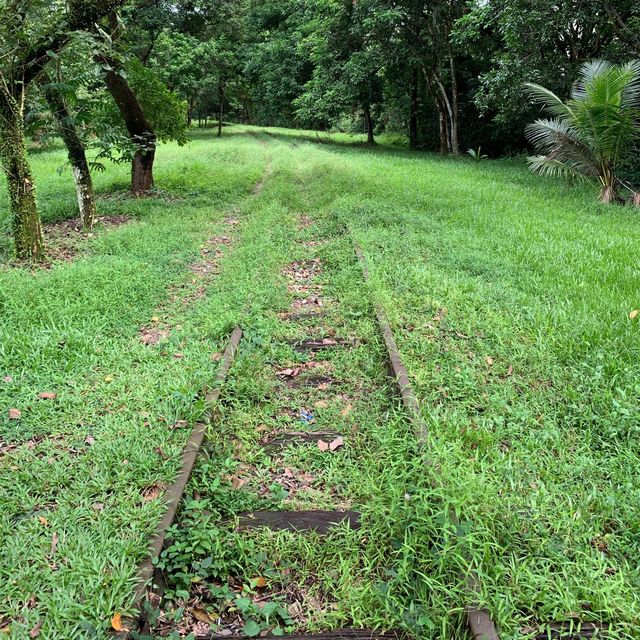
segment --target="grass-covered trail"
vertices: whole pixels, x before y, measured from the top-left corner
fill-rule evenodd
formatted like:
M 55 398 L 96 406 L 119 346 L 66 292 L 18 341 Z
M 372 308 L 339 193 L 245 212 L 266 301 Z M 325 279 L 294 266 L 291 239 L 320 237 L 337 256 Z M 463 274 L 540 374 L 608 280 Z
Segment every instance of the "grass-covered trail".
M 90 239 L 62 233 L 64 261 L 34 272 L 6 263 L 0 270 L 0 630 L 10 638 L 24 639 L 35 628 L 44 639 L 106 637 L 113 614 L 128 612 L 136 569 L 162 511 L 162 490 L 175 476 L 182 446 L 204 409 L 198 391 L 217 374 L 218 354 L 233 326 L 242 322 L 246 334 L 209 439 L 209 452 L 200 460 L 163 565 L 173 579 L 165 610 L 183 598 L 188 604 L 164 630 L 196 621 L 240 632 L 250 620 L 260 628 L 322 629 L 348 625 L 403 629 L 418 638 L 462 638 L 462 610 L 469 596 L 459 577 L 474 564 L 482 580 L 481 604 L 491 611 L 505 639 L 531 638 L 547 620 L 586 620 L 613 624 L 613 637 L 639 638 L 639 532 L 638 325 L 628 314 L 639 306 L 640 277 L 635 258 L 640 226 L 632 210 L 593 204 L 591 192 L 533 176 L 519 162 L 472 162 L 356 145 L 346 138 L 323 145 L 289 131 L 229 127 L 221 141 L 199 132 L 185 149 L 167 145 L 159 149 L 156 198 L 132 201 L 123 194 L 128 179 L 124 166 L 96 175 L 100 214 L 125 223 L 99 229 Z M 418 455 L 411 428 L 389 390 L 371 300 L 384 305 L 431 431 L 430 466 Z M 359 509 L 361 529 L 338 528 L 327 537 L 234 530 L 234 515 L 261 507 Z M 69 173 L 56 173 L 64 152 L 55 149 L 32 156 L 45 221 L 53 223 L 73 214 L 75 197 Z M 259 442 L 302 426 L 342 434 L 345 444 L 325 453 L 314 443 L 267 455 Z M 309 357 L 287 343 L 311 334 L 330 338 L 334 333 L 350 343 Z M 327 300 L 325 317 L 300 321 L 285 317 L 295 300 L 317 295 Z M 316 361 L 328 387 L 295 386 L 286 370 L 309 376 Z M 373 277 L 366 288 L 344 225 L 363 248 Z M 6 226 L 6 202 L 0 199 L 0 226 Z

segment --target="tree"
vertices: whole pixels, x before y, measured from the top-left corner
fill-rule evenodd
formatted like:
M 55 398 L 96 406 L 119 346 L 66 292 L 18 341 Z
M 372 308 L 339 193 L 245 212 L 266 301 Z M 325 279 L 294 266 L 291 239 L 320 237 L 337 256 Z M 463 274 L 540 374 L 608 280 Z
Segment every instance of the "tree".
M 233 104 L 235 99 L 246 100 L 246 88 L 240 80 L 243 66 L 243 50 L 247 45 L 245 37 L 246 9 L 244 0 L 202 0 L 198 2 L 178 2 L 166 15 L 163 29 L 155 38 L 152 52 L 147 59 L 149 68 L 155 69 L 171 90 L 184 97 L 188 104 L 188 121 L 190 125 L 196 110 L 199 118 L 216 115 L 218 122 L 218 135 L 221 135 L 225 109 Z M 159 24 L 163 22 L 156 18 L 155 23 Z M 149 44 L 144 49 L 149 52 Z
M 528 83 L 527 87 L 536 101 L 543 104 L 554 117 L 547 119 L 540 119 L 527 127 L 527 135 L 532 144 L 544 154 L 529 158 L 532 169 L 543 174 L 564 176 L 575 175 L 596 181 L 601 185 L 600 200 L 605 203 L 620 202 L 620 189 L 629 185 L 623 185 L 619 176 L 620 163 L 632 152 L 634 144 L 640 135 L 640 60 L 623 65 L 617 65 L 601 60 L 595 60 L 582 66 L 572 92 L 572 97 L 566 104 L 552 92 L 537 84 Z M 638 194 L 633 196 L 638 202 Z
M 304 12 L 304 5 L 296 0 L 268 0 L 263 2 L 252 2 L 246 17 L 246 42 L 244 56 L 244 75 L 250 88 L 251 101 L 253 106 L 252 119 L 259 124 L 274 126 L 296 126 L 295 101 L 302 94 L 304 85 L 310 80 L 314 67 L 303 44 L 308 31 L 307 18 Z
M 74 178 L 80 216 L 84 230 L 92 230 L 96 216 L 96 207 L 93 183 L 84 143 L 77 129 L 75 116 L 72 112 L 69 103 L 75 96 L 75 92 L 71 86 L 62 83 L 62 77 L 52 78 L 43 73 L 43 89 L 45 98 L 50 110 L 56 121 L 58 132 L 66 147 Z
M 338 121 L 341 115 L 356 108 L 361 110 L 369 144 L 373 144 L 375 126 L 372 111 L 382 100 L 382 80 L 381 71 L 383 64 L 377 40 L 372 38 L 367 19 L 370 8 L 367 2 L 360 3 L 349 0 L 325 0 L 315 7 L 315 13 L 307 17 L 306 36 L 302 45 L 314 67 L 310 80 L 305 84 L 303 93 L 296 101 L 296 117 L 301 121 L 312 125 L 316 123 L 333 124 Z
M 567 95 L 581 65 L 593 59 L 604 58 L 619 64 L 629 59 L 630 46 L 637 31 L 634 26 L 633 15 L 640 16 L 640 6 L 636 0 L 539 0 L 533 4 L 530 0 L 489 0 L 470 4 L 471 10 L 456 21 L 453 34 L 455 41 L 469 52 L 477 66 L 473 100 L 484 120 L 492 125 L 486 135 L 492 135 L 496 152 L 502 152 L 509 141 L 522 146 L 522 131 L 533 116 L 532 106 L 524 90 L 524 83 L 528 81 L 543 84 L 558 95 Z M 491 147 L 489 140 L 483 140 L 482 147 Z
M 0 4 L 0 13 L 3 17 L 0 28 L 0 161 L 7 177 L 10 205 L 13 221 L 13 232 L 16 256 L 21 259 L 41 260 L 44 254 L 42 228 L 36 201 L 34 179 L 28 162 L 24 134 L 24 115 L 25 95 L 29 86 L 41 73 L 53 54 L 61 50 L 70 40 L 74 32 L 88 29 L 98 20 L 124 2 L 124 0 L 93 0 L 89 3 L 78 0 L 43 2 L 36 0 L 3 0 Z

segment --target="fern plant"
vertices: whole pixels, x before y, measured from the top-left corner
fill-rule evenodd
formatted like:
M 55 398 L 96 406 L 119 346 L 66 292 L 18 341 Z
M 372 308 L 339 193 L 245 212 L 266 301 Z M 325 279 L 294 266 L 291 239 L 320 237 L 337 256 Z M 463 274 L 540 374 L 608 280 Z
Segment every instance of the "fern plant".
M 640 199 L 631 186 L 623 183 L 620 177 L 620 167 L 633 151 L 636 142 L 640 137 L 640 60 L 617 66 L 604 60 L 595 60 L 582 65 L 570 99 L 565 103 L 551 91 L 537 84 L 527 83 L 526 87 L 536 101 L 543 104 L 552 117 L 535 121 L 526 128 L 527 138 L 540 153 L 527 159 L 533 171 L 543 174 L 561 176 L 579 176 L 600 185 L 600 201 L 607 203 L 620 202 L 623 188 L 629 189 L 636 204 L 640 203 Z

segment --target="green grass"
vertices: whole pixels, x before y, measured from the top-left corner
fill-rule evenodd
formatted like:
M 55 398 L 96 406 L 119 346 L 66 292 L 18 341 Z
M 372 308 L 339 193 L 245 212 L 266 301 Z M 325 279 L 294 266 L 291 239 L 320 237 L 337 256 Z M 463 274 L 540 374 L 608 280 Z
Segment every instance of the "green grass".
M 618 637 L 638 638 L 640 577 L 637 566 L 639 547 L 638 325 L 628 314 L 640 305 L 635 249 L 640 239 L 640 225 L 633 209 L 599 206 L 589 188 L 534 177 L 517 161 L 451 160 L 384 147 L 372 149 L 342 139 L 320 145 L 289 131 L 230 127 L 221 141 L 197 132 L 187 147 L 162 146 L 155 177 L 164 199 L 101 198 L 100 214 L 131 214 L 135 221 L 84 241 L 77 261 L 34 273 L 8 266 L 0 269 L 0 377 L 11 376 L 12 382 L 0 382 L 0 441 L 17 447 L 0 456 L 0 616 L 12 621 L 10 637 L 21 638 L 43 618 L 43 638 L 84 637 L 92 627 L 101 638 L 114 612 L 128 609 L 136 566 L 162 509 L 160 500 L 142 500 L 142 490 L 173 478 L 188 429 L 168 426 L 200 418 L 199 388 L 214 377 L 218 365 L 211 359 L 251 301 L 244 321 L 248 335 L 224 395 L 223 414 L 190 489 L 202 494 L 181 515 L 195 536 L 215 531 L 205 539 L 219 564 L 206 579 L 227 575 L 247 580 L 262 573 L 279 586 L 284 565 L 315 594 L 333 594 L 337 603 L 312 620 L 309 628 L 349 624 L 404 627 L 419 637 L 454 638 L 469 598 L 459 577 L 473 562 L 482 578 L 481 602 L 497 619 L 505 640 L 547 621 L 577 618 L 613 623 Z M 298 536 L 258 534 L 239 538 L 218 521 L 255 505 L 255 484 L 231 491 L 224 478 L 238 468 L 230 437 L 245 444 L 244 456 L 267 478 L 270 464 L 259 452 L 255 427 L 273 420 L 282 407 L 274 395 L 272 369 L 296 357 L 279 343 L 291 335 L 274 314 L 288 305 L 281 268 L 306 255 L 298 241 L 316 235 L 329 240 L 318 252 L 328 266 L 325 287 L 338 302 L 340 331 L 363 339 L 363 346 L 334 356 L 342 377 L 354 383 L 360 378 L 370 394 L 352 404 L 358 434 L 340 456 L 324 457 L 315 451 L 290 451 L 288 464 L 316 470 L 325 481 L 299 503 L 326 506 L 335 498 L 326 488 L 338 484 L 340 497 L 363 508 L 364 526 L 359 532 L 336 532 L 328 545 Z M 372 297 L 385 305 L 432 434 L 427 460 L 417 454 L 408 426 L 382 380 L 382 353 L 370 307 Z M 59 149 L 32 156 L 44 220 L 53 221 L 73 215 L 75 200 L 69 173 L 56 173 L 64 155 Z M 235 236 L 203 298 L 186 307 L 172 293 L 178 285 L 194 288 L 188 265 L 198 260 L 204 239 L 222 234 Z M 166 345 L 143 346 L 137 333 L 155 317 L 174 328 Z M 126 190 L 127 167 L 112 167 L 95 178 L 99 194 Z M 373 277 L 370 288 L 363 287 L 343 224 L 363 246 Z M 296 230 L 294 217 L 305 212 L 318 222 L 306 235 Z M 273 171 L 260 195 L 251 194 L 270 157 Z M 6 199 L 0 199 L 0 228 L 7 230 Z M 283 500 L 276 487 L 263 498 L 272 506 Z M 328 407 L 324 427 L 344 418 Z M 242 221 L 233 231 L 223 221 L 231 213 Z M 5 419 L 13 406 L 23 412 L 19 421 Z M 38 400 L 40 392 L 57 392 L 56 400 Z M 198 516 L 199 501 L 207 504 L 208 518 Z M 450 523 L 450 508 L 456 511 L 461 526 Z M 179 558 L 193 572 L 193 555 Z M 235 555 L 224 544 L 236 541 Z

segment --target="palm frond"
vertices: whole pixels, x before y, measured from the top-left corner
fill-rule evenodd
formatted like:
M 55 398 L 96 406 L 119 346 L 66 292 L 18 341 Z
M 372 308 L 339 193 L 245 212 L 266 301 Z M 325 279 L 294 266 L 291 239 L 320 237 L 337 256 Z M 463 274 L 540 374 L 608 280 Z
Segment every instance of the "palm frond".
M 598 77 L 616 67 L 611 63 L 602 59 L 595 59 L 582 64 L 578 72 L 578 79 L 576 83 L 577 88 L 583 88 L 589 85 Z
M 615 65 L 603 60 L 594 60 L 583 65 L 572 91 L 572 98 L 565 104 L 553 93 L 537 85 L 527 85 L 536 100 L 545 104 L 557 117 L 548 119 L 540 119 L 528 126 L 525 131 L 527 138 L 541 154 L 529 159 L 530 166 L 536 172 L 551 175 L 580 175 L 590 178 L 595 178 L 612 189 L 621 160 L 627 156 L 640 136 L 640 60 L 622 65 Z
M 556 116 L 561 117 L 571 116 L 571 108 L 563 102 L 556 94 L 542 86 L 534 83 L 525 83 L 524 85 L 530 95 L 536 102 L 544 105 L 550 113 Z
M 590 177 L 598 176 L 598 165 L 597 160 L 589 146 L 581 137 L 579 131 L 569 122 L 557 119 L 540 119 L 527 126 L 525 134 L 534 147 L 544 153 L 544 157 L 569 164 L 577 171 L 581 172 Z
M 569 163 L 542 155 L 528 157 L 527 161 L 533 172 L 552 177 L 575 177 L 586 181 L 587 177 L 576 167 Z
M 622 107 L 632 109 L 640 109 L 640 60 L 634 60 L 622 66 L 622 68 L 629 74 L 629 79 L 627 84 L 623 91 L 622 100 Z

